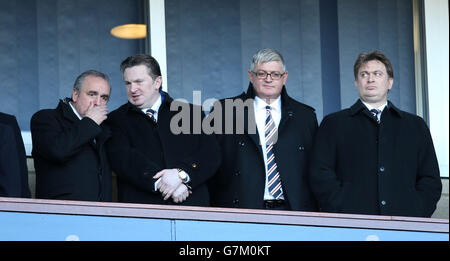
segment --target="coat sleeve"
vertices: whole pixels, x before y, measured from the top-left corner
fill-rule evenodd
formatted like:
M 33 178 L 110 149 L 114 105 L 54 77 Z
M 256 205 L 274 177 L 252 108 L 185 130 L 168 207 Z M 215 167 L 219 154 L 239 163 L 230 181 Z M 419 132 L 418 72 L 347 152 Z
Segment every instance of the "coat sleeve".
M 418 170 L 416 184 L 416 188 L 422 201 L 423 215 L 427 217 L 430 217 L 436 209 L 436 205 L 441 195 L 442 187 L 440 176 L 438 163 L 430 131 L 424 121 L 420 119 L 421 128 L 421 133 L 423 133 L 423 138 L 421 147 L 419 151 L 418 160 Z
M 112 132 L 112 136 L 105 144 L 110 164 L 112 169 L 120 179 L 122 179 L 136 187 L 148 192 L 152 192 L 156 193 L 154 186 L 155 181 L 152 177 L 163 168 L 162 167 L 151 161 L 148 157 L 132 146 L 126 133 L 122 128 L 121 119 L 116 115 L 110 114 L 105 122 Z
M 20 197 L 27 198 L 31 198 L 31 192 L 29 187 L 28 176 L 28 169 L 27 164 L 26 153 L 24 143 L 22 137 L 20 128 L 17 121 L 15 117 L 13 117 L 11 125 L 13 128 L 13 130 L 15 138 L 15 144 L 20 167 L 21 187 Z
M 310 175 L 309 179 L 312 191 L 319 205 L 319 209 L 322 211 L 331 212 L 337 212 L 341 209 L 342 195 L 341 183 L 338 178 L 336 173 L 337 149 L 337 142 L 335 139 L 336 128 L 330 119 L 326 117 L 323 120 L 316 134 L 310 166 Z
M 18 146 L 17 146 L 13 130 L 11 126 L 0 123 L 0 196 L 7 197 L 21 197 L 21 188 L 20 161 L 18 157 Z
M 57 114 L 50 111 L 41 111 L 32 116 L 30 125 L 31 129 L 33 148 L 33 154 L 38 154 L 42 157 L 50 161 L 59 162 L 66 162 L 74 155 L 81 151 L 82 147 L 93 140 L 98 135 L 101 133 L 102 128 L 92 120 L 86 117 L 81 120 L 76 122 L 69 129 L 63 129 Z
M 197 188 L 196 187 L 205 183 L 215 174 L 220 164 L 220 154 L 216 139 L 213 135 L 202 135 L 199 146 L 195 153 L 183 159 L 180 163 L 182 169 L 188 173 L 191 180 L 190 184 L 193 189 Z
M 191 180 L 190 185 L 194 189 L 198 186 L 206 183 L 216 172 L 219 167 L 221 162 L 220 151 L 219 146 L 214 134 L 205 134 L 203 128 L 202 129 L 201 134 L 191 134 L 191 139 L 192 138 L 199 138 L 198 148 L 194 150 L 194 153 L 189 155 L 181 160 L 179 168 L 183 169 L 187 173 L 188 173 Z M 204 113 L 202 111 L 202 122 L 205 117 Z M 192 137 L 193 136 L 199 136 L 197 137 Z
M 12 131 L 13 135 L 12 139 L 9 144 L 14 144 L 14 148 L 8 150 L 4 150 L 8 153 L 16 153 L 16 155 L 9 155 L 6 157 L 17 157 L 19 165 L 20 171 L 17 178 L 20 178 L 21 186 L 14 195 L 16 197 L 30 198 L 31 196 L 28 179 L 28 172 L 26 160 L 26 154 L 24 144 L 21 133 L 21 131 L 15 116 L 6 114 L 0 113 L 0 124 L 4 124 L 10 127 Z

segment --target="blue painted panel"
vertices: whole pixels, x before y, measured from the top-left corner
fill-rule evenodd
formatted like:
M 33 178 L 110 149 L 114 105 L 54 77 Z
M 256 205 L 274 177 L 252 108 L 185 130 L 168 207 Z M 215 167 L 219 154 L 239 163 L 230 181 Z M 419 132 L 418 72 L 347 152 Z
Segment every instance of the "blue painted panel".
M 364 241 L 368 240 L 393 241 L 449 241 L 449 235 L 442 233 L 414 232 L 404 231 L 393 231 L 369 229 L 339 228 L 307 226 L 258 224 L 244 223 L 218 222 L 191 221 L 176 221 L 176 240 L 181 241 L 194 241 L 199 240 L 204 241 L 208 241 L 212 240 L 217 241 Z
M 224 222 L 174 220 L 166 219 L 91 216 L 81 215 L 47 214 L 4 212 L 0 212 L 0 241 L 6 240 L 11 241 L 59 241 L 70 240 L 93 241 L 111 241 L 115 240 L 126 241 L 361 241 L 370 240 L 393 241 L 449 241 L 449 233 L 414 232 L 370 229 L 338 228 L 311 226 L 263 224 Z
M 22 213 L 0 212 L 0 241 L 20 241 L 24 240 L 31 241 L 58 241 L 71 240 L 94 241 L 125 240 L 129 240 L 138 241 L 142 240 L 149 241 L 168 241 L 172 240 L 171 227 L 171 221 L 159 219 L 129 218 L 71 215 Z

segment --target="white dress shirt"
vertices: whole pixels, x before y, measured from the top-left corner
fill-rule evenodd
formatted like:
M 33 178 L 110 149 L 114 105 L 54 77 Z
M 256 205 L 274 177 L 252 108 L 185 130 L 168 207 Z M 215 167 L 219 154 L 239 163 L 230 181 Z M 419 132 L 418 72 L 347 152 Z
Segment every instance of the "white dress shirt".
M 151 110 L 155 111 L 153 115 L 154 118 L 157 123 L 158 117 L 158 111 L 162 103 L 162 96 L 160 95 L 159 97 L 152 106 L 151 108 L 145 108 L 141 110 L 143 111 L 145 115 L 148 109 L 153 109 Z
M 266 106 L 271 106 L 271 115 L 275 124 L 276 128 L 278 128 L 281 118 L 281 97 L 279 97 L 269 105 L 264 100 L 259 98 L 260 97 L 255 96 L 254 102 L 255 114 L 255 118 L 259 136 L 260 143 L 262 147 L 262 149 L 264 160 L 266 176 L 265 183 L 264 196 L 264 200 L 272 200 L 276 199 L 269 193 L 267 182 L 268 184 L 267 175 L 267 157 L 266 152 L 265 133 L 264 128 L 265 130 L 265 123 L 267 115 L 266 114 Z M 277 155 L 275 155 L 275 162 L 277 159 Z M 283 195 L 280 199 L 284 199 Z
M 384 109 L 387 105 L 387 101 L 382 105 L 377 108 L 372 106 L 369 104 L 361 100 L 362 103 L 367 107 L 369 111 L 373 109 L 376 109 L 380 111 L 381 112 L 383 112 Z M 381 121 L 381 114 L 383 113 L 378 113 L 377 117 L 379 122 Z
M 81 120 L 82 118 L 75 108 L 73 107 L 72 102 L 69 102 L 69 104 L 76 116 Z
M 73 107 L 72 102 L 69 102 L 69 104 L 76 116 L 81 120 L 82 118 L 75 108 Z M 94 137 L 93 141 L 95 145 L 96 143 L 96 139 Z
M 156 101 L 151 107 L 152 110 L 155 111 L 153 115 L 154 118 L 157 123 L 158 119 L 158 112 L 160 107 L 162 103 L 162 96 L 160 95 L 158 99 Z M 154 184 L 154 190 L 157 191 L 157 186 L 161 179 L 160 177 Z M 190 182 L 190 177 L 188 173 L 186 173 L 187 175 L 187 183 Z M 145 115 L 146 113 L 146 111 L 150 108 L 143 108 L 145 109 L 140 109 L 142 110 Z

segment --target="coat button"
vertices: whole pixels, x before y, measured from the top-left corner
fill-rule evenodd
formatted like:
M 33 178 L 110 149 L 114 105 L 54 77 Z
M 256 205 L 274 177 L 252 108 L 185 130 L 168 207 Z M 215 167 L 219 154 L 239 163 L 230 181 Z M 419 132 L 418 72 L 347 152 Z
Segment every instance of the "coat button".
M 239 141 L 239 145 L 243 147 L 245 145 L 244 141 Z
M 382 200 L 381 203 L 382 206 L 385 206 L 387 204 L 386 201 Z
M 304 151 L 304 147 L 303 146 L 299 146 L 299 148 L 297 148 L 301 151 Z
M 235 174 L 235 176 L 239 176 L 241 174 L 240 171 L 236 171 Z
M 197 168 L 199 166 L 195 163 L 194 162 L 191 166 L 194 168 Z
M 238 199 L 234 199 L 233 202 L 235 205 L 238 204 L 239 204 L 239 200 Z
M 385 168 L 383 167 L 381 167 L 379 168 L 380 172 L 384 172 L 385 170 Z

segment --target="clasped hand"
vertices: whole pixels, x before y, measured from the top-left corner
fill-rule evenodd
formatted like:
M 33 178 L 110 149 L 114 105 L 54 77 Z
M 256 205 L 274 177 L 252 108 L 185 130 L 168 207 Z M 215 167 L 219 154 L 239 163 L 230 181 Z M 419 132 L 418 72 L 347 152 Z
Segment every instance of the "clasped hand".
M 105 105 L 99 106 L 101 105 L 97 106 L 95 105 L 91 102 L 85 113 L 85 116 L 90 118 L 94 121 L 99 125 L 105 120 L 106 120 L 108 111 L 106 106 Z
M 186 200 L 190 193 L 192 193 L 185 184 L 183 184 L 181 179 L 179 178 L 177 169 L 164 169 L 157 173 L 153 178 L 157 180 L 157 179 L 161 178 L 156 188 L 162 193 L 165 201 L 171 197 L 175 203 L 180 203 Z

